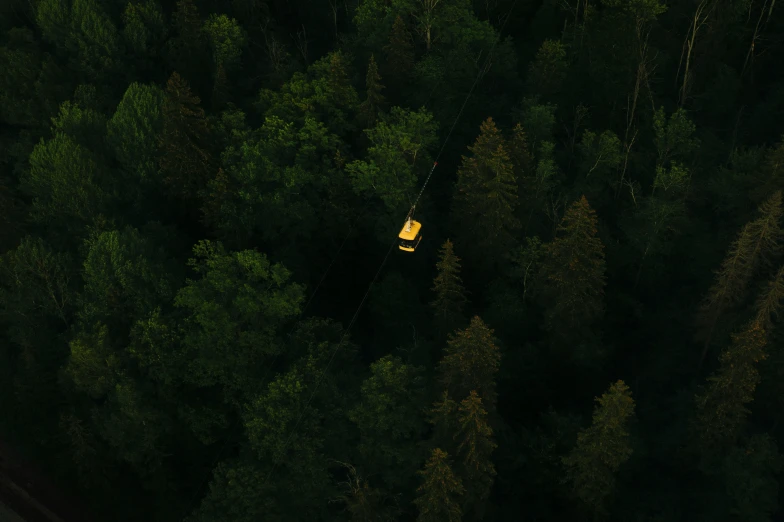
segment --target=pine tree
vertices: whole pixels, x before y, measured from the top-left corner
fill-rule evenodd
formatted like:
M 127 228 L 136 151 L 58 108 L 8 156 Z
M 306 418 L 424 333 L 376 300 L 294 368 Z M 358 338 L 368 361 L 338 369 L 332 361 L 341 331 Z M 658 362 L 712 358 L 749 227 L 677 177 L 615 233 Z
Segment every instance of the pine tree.
M 448 238 L 441 248 L 439 261 L 436 265 L 438 272 L 432 290 L 437 294 L 431 304 L 435 312 L 435 328 L 442 339 L 464 323 L 463 307 L 467 302 L 466 293 L 460 277 L 460 259 L 455 255 L 452 242 Z
M 395 520 L 396 509 L 391 509 L 386 506 L 387 496 L 382 490 L 371 487 L 367 480 L 360 476 L 354 466 L 348 464 L 344 464 L 348 471 L 347 481 L 341 484 L 343 491 L 339 498 L 346 504 L 346 510 L 350 513 L 352 522 L 383 522 Z
M 784 295 L 784 266 L 781 266 L 774 277 L 767 283 L 758 297 L 755 308 L 755 320 L 760 323 L 769 334 L 774 327 L 774 318 L 778 319 Z
M 449 396 L 462 401 L 473 389 L 481 396 L 488 410 L 494 411 L 496 402 L 496 385 L 495 381 L 500 363 L 500 352 L 494 337 L 494 332 L 476 315 L 465 330 L 458 331 L 450 337 L 445 350 L 445 354 L 439 365 L 440 382 L 449 393 Z
M 609 387 L 602 397 L 595 399 L 598 404 L 594 409 L 592 426 L 579 432 L 576 446 L 562 461 L 566 469 L 566 481 L 571 483 L 575 495 L 598 515 L 606 512 L 605 502 L 615 489 L 615 475 L 622 465 L 628 460 L 632 453 L 628 430 L 628 424 L 634 414 L 635 405 L 629 389 L 621 379 Z
M 456 415 L 458 406 L 455 401 L 450 398 L 447 390 L 444 390 L 439 400 L 433 403 L 431 410 L 429 412 L 428 422 L 433 425 L 432 441 L 439 447 L 446 448 L 451 451 L 452 449 L 457 422 Z
M 423 470 L 417 473 L 423 477 L 423 482 L 417 490 L 418 495 L 414 502 L 419 511 L 417 522 L 460 522 L 462 518 L 462 511 L 460 505 L 460 497 L 464 494 L 465 490 L 459 477 L 455 475 L 450 464 L 448 454 L 439 448 L 435 448 L 432 453 Z
M 414 57 L 412 37 L 401 17 L 397 16 L 393 25 L 388 44 L 384 49 L 387 55 L 387 62 L 388 68 L 394 77 L 405 77 L 411 74 L 414 66 Z
M 513 129 L 511 138 L 509 142 L 510 157 L 514 166 L 514 171 L 517 178 L 520 182 L 519 184 L 522 189 L 523 184 L 522 181 L 525 177 L 530 175 L 531 170 L 533 163 L 533 158 L 529 146 L 527 134 L 519 122 Z
M 374 57 L 371 53 L 366 79 L 367 98 L 360 105 L 359 110 L 360 121 L 365 128 L 370 128 L 374 126 L 378 118 L 378 114 L 385 104 L 385 99 L 381 92 L 384 88 L 381 82 L 381 77 L 378 72 L 378 68 Z
M 589 325 L 604 313 L 603 297 L 605 282 L 605 264 L 603 246 L 597 235 L 597 216 L 584 196 L 568 208 L 557 230 L 557 236 L 546 248 L 546 254 L 542 264 L 541 272 L 545 309 L 545 327 L 551 331 L 570 331 L 584 325 Z
M 218 63 L 215 74 L 215 77 L 213 85 L 212 100 L 212 109 L 216 111 L 221 110 L 230 98 L 229 85 L 226 75 L 226 71 L 224 66 L 222 63 Z
M 732 336 L 732 342 L 723 352 L 720 357 L 720 367 L 708 380 L 707 386 L 703 387 L 696 397 L 697 411 L 695 426 L 700 443 L 700 451 L 706 457 L 714 452 L 717 456 L 733 444 L 739 435 L 749 411 L 745 405 L 753 400 L 754 392 L 760 381 L 757 365 L 759 361 L 766 359 L 766 335 L 761 323 L 753 320 L 741 333 Z
M 208 125 L 203 109 L 199 107 L 200 99 L 192 93 L 186 81 L 174 71 L 168 81 L 166 90 L 167 96 L 163 109 L 164 127 L 159 144 L 161 156 L 160 167 L 165 177 L 165 181 L 171 186 L 176 195 L 185 199 L 195 198 L 206 185 L 210 171 L 211 158 L 204 148 L 208 133 Z
M 178 0 L 176 4 L 176 8 L 173 14 L 173 18 L 174 26 L 180 39 L 186 42 L 195 40 L 199 38 L 201 30 L 201 21 L 198 9 L 194 4 L 192 0 Z
M 481 515 L 483 502 L 488 498 L 491 490 L 496 472 L 491 456 L 493 451 L 497 446 L 493 439 L 493 431 L 487 421 L 487 411 L 483 408 L 482 400 L 476 391 L 472 390 L 467 398 L 461 402 L 458 411 L 459 432 L 455 434 L 459 441 L 457 452 L 460 459 L 460 474 L 467 489 L 467 507 L 471 507 L 476 514 Z
M 349 79 L 345 57 L 341 51 L 336 51 L 329 54 L 329 68 L 328 81 L 330 88 L 330 96 L 335 106 L 342 107 L 352 106 L 356 101 L 356 92 L 353 88 Z
M 200 61 L 207 58 L 206 42 L 202 30 L 202 21 L 198 9 L 192 0 L 178 0 L 175 10 L 172 15 L 176 36 L 168 41 L 171 65 L 174 69 L 193 81 L 202 69 L 204 64 Z
M 489 259 L 509 250 L 515 243 L 514 233 L 521 227 L 515 215 L 518 188 L 511 159 L 504 139 L 491 117 L 480 126 L 480 133 L 475 142 L 469 149 L 473 155 L 469 158 L 464 156 L 462 164 L 458 171 L 457 192 L 455 199 L 456 222 L 462 227 L 461 242 L 473 246 L 477 252 L 483 252 L 482 259 Z M 492 247 L 496 254 L 490 255 L 484 251 Z
M 746 224 L 731 247 L 716 275 L 716 280 L 701 304 L 697 319 L 698 323 L 697 338 L 704 342 L 700 365 L 704 360 L 720 318 L 733 306 L 742 301 L 746 294 L 747 287 L 755 273 L 762 266 L 770 266 L 774 257 L 781 251 L 781 241 L 783 236 L 781 227 L 782 205 L 782 194 L 779 190 L 759 207 L 760 218 Z

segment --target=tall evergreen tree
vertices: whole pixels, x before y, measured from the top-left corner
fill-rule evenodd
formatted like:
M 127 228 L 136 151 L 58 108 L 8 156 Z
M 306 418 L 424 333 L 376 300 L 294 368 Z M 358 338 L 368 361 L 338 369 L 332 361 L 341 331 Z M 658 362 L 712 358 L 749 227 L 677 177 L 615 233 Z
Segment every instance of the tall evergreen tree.
M 205 188 L 211 172 L 211 157 L 205 149 L 205 142 L 208 136 L 208 124 L 203 109 L 199 106 L 200 98 L 192 93 L 187 82 L 175 71 L 168 80 L 166 90 L 167 97 L 163 109 L 163 131 L 159 141 L 160 155 L 160 167 L 166 183 L 170 185 L 175 195 L 187 200 L 193 200 Z
M 603 297 L 605 282 L 605 264 L 603 246 L 597 235 L 597 218 L 594 210 L 590 207 L 586 198 L 582 197 L 568 208 L 557 230 L 557 236 L 546 248 L 546 253 L 541 272 L 545 310 L 545 327 L 551 331 L 570 331 L 582 326 L 589 325 L 603 314 L 604 308 Z
M 769 266 L 781 250 L 781 241 L 784 235 L 781 228 L 782 204 L 782 192 L 777 191 L 759 207 L 760 218 L 746 224 L 730 248 L 718 272 L 714 283 L 703 300 L 698 313 L 698 329 L 697 338 L 704 343 L 700 364 L 704 361 L 719 320 L 730 308 L 743 300 L 752 277 L 761 266 Z
M 754 321 L 740 333 L 732 336 L 732 342 L 723 352 L 720 357 L 720 367 L 708 380 L 707 386 L 703 387 L 696 396 L 697 412 L 695 427 L 700 443 L 699 449 L 703 456 L 720 455 L 735 442 L 742 429 L 749 411 L 745 405 L 753 400 L 754 392 L 760 380 L 757 363 L 767 358 L 765 332 L 760 322 Z
M 373 54 L 371 54 L 366 77 L 366 85 L 367 95 L 365 100 L 360 104 L 359 111 L 360 121 L 365 128 L 370 128 L 374 126 L 378 119 L 378 115 L 385 104 L 385 98 L 380 92 L 385 88 L 381 83 L 381 77 L 378 72 L 378 68 Z
M 448 238 L 441 248 L 440 259 L 436 265 L 438 272 L 432 288 L 436 295 L 431 304 L 435 312 L 435 327 L 439 336 L 443 338 L 463 324 L 465 319 L 462 307 L 467 303 L 466 293 L 460 277 L 460 259 L 455 255 L 453 244 Z
M 635 404 L 628 386 L 620 379 L 610 387 L 601 397 L 596 399 L 597 405 L 594 409 L 592 426 L 579 432 L 576 446 L 562 461 L 566 468 L 566 479 L 571 485 L 576 496 L 597 514 L 606 513 L 606 500 L 615 490 L 615 475 L 632 454 L 632 448 L 629 440 L 628 425 L 634 414 Z
M 419 511 L 417 522 L 460 522 L 462 518 L 462 511 L 460 505 L 460 497 L 464 494 L 465 490 L 460 478 L 455 475 L 450 463 L 448 454 L 439 448 L 435 448 L 432 453 L 423 470 L 418 472 L 423 478 L 423 482 L 417 491 L 418 495 L 414 502 Z
M 513 166 L 504 138 L 492 119 L 488 118 L 481 125 L 479 135 L 473 145 L 469 147 L 473 157 L 463 157 L 462 164 L 458 171 L 457 190 L 454 201 L 455 221 L 461 227 L 460 241 L 468 250 L 471 246 L 474 253 L 482 252 L 482 259 L 493 259 L 499 257 L 515 244 L 515 233 L 521 226 L 515 215 L 518 188 Z
M 450 397 L 461 401 L 468 396 L 472 390 L 477 392 L 489 411 L 494 411 L 496 402 L 496 377 L 500 364 L 500 353 L 493 331 L 476 315 L 468 327 L 455 333 L 448 341 L 444 356 L 439 365 L 440 382 L 449 393 Z
M 458 409 L 459 432 L 454 435 L 459 441 L 457 450 L 460 461 L 459 473 L 466 488 L 466 508 L 472 510 L 480 519 L 484 508 L 483 504 L 489 496 L 496 472 L 491 456 L 492 452 L 497 446 L 493 439 L 493 432 L 486 418 L 488 412 L 483 408 L 482 399 L 473 389 L 467 398 L 462 401 Z
M 400 76 L 405 77 L 411 74 L 414 64 L 414 57 L 412 37 L 405 24 L 405 23 L 399 14 L 394 21 L 388 44 L 384 49 L 387 55 L 387 63 L 389 71 L 396 77 Z

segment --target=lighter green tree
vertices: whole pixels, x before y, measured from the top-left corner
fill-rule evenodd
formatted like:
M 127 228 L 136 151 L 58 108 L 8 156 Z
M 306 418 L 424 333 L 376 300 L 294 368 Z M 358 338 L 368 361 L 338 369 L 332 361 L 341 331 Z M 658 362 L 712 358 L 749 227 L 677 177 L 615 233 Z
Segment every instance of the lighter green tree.
M 380 198 L 390 210 L 403 208 L 409 200 L 408 196 L 414 193 L 418 176 L 426 173 L 431 166 L 429 151 L 436 143 L 436 134 L 437 126 L 431 114 L 424 110 L 414 111 L 393 106 L 389 116 L 383 119 L 374 128 L 365 130 L 371 144 L 368 150 L 365 160 L 357 160 L 346 166 L 354 191 L 361 194 L 373 194 Z

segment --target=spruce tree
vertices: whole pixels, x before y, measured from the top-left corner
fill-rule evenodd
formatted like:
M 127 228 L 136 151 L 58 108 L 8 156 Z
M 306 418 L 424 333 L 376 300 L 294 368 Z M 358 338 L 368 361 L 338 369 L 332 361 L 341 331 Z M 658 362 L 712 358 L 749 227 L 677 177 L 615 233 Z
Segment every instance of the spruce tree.
M 432 288 L 436 295 L 435 299 L 430 303 L 434 310 L 435 327 L 438 334 L 442 339 L 457 328 L 463 325 L 465 318 L 463 312 L 463 308 L 467 300 L 460 276 L 460 259 L 455 255 L 453 244 L 448 238 L 441 248 L 440 259 L 436 265 L 438 272 Z
M 378 68 L 373 54 L 371 54 L 366 77 L 366 83 L 367 97 L 360 105 L 359 110 L 360 121 L 365 128 L 369 128 L 373 127 L 378 119 L 378 115 L 385 104 L 385 99 L 381 92 L 384 88 L 381 82 L 381 77 L 378 72 Z
M 440 383 L 449 393 L 450 397 L 461 401 L 468 396 L 472 390 L 476 391 L 483 400 L 488 410 L 494 411 L 496 402 L 496 377 L 500 364 L 500 352 L 494 337 L 494 331 L 487 326 L 479 317 L 475 316 L 465 330 L 460 330 L 450 337 L 445 350 L 445 354 L 439 365 Z
M 745 406 L 753 400 L 755 390 L 760 381 L 757 363 L 767 358 L 766 350 L 766 335 L 761 323 L 753 320 L 741 333 L 732 336 L 732 343 L 721 353 L 719 369 L 707 379 L 707 383 L 696 396 L 697 411 L 695 426 L 703 456 L 718 455 L 732 445 L 739 435 L 749 411 Z
M 429 412 L 428 422 L 433 425 L 433 431 L 431 439 L 436 446 L 452 451 L 454 444 L 454 435 L 457 425 L 457 419 L 456 415 L 458 406 L 456 402 L 449 397 L 449 392 L 445 389 L 441 395 L 439 400 L 433 403 L 432 407 Z
M 496 472 L 491 456 L 493 451 L 497 446 L 493 439 L 493 432 L 487 420 L 487 413 L 477 392 L 473 389 L 467 398 L 462 401 L 458 409 L 459 432 L 454 435 L 459 440 L 457 450 L 460 461 L 459 472 L 466 487 L 466 508 L 470 508 L 474 513 L 481 516 L 484 501 L 488 498 L 491 490 Z
M 732 307 L 744 299 L 748 285 L 756 272 L 762 266 L 769 267 L 775 257 L 781 250 L 782 231 L 781 227 L 782 205 L 782 192 L 777 191 L 759 207 L 760 218 L 746 224 L 730 248 L 718 272 L 714 283 L 701 304 L 697 318 L 698 326 L 697 338 L 704 343 L 700 362 L 700 366 L 704 360 L 720 318 Z
M 569 207 L 557 229 L 557 236 L 546 248 L 541 273 L 545 311 L 545 327 L 550 331 L 571 331 L 579 327 L 588 325 L 602 316 L 604 309 L 603 297 L 605 282 L 605 264 L 603 246 L 597 235 L 597 216 L 584 196 Z
M 570 483 L 576 496 L 596 514 L 606 513 L 606 500 L 615 490 L 615 476 L 621 465 L 627 461 L 632 453 L 628 430 L 628 425 L 634 414 L 635 404 L 628 386 L 621 379 L 610 387 L 601 397 L 596 399 L 597 405 L 594 409 L 592 426 L 579 432 L 576 446 L 562 461 L 566 469 L 566 481 Z
M 414 57 L 412 37 L 405 24 L 402 18 L 398 15 L 394 21 L 388 44 L 383 48 L 387 55 L 387 63 L 389 71 L 395 77 L 405 77 L 411 74 L 414 66 Z
M 208 125 L 203 109 L 199 106 L 200 98 L 192 93 L 187 82 L 175 71 L 168 80 L 166 90 L 167 95 L 163 110 L 164 120 L 164 128 L 159 142 L 160 154 L 160 167 L 166 182 L 177 196 L 186 200 L 195 198 L 206 185 L 210 172 L 211 159 L 205 147 L 208 135 Z
M 481 259 L 493 259 L 501 256 L 515 244 L 515 234 L 521 225 L 515 215 L 518 188 L 513 166 L 504 138 L 492 119 L 488 118 L 481 125 L 479 135 L 473 145 L 469 147 L 472 157 L 463 157 L 462 164 L 458 171 L 457 190 L 455 197 L 455 214 L 456 222 L 461 228 L 460 241 L 467 247 L 472 246 L 475 254 L 481 253 Z
M 434 448 L 432 453 L 423 470 L 417 473 L 422 476 L 423 482 L 417 490 L 418 495 L 414 502 L 419 511 L 417 522 L 460 522 L 462 518 L 462 510 L 460 506 L 460 499 L 465 491 L 460 478 L 456 476 L 452 469 L 448 454 L 439 448 Z
M 515 170 L 514 171 L 521 188 L 523 185 L 522 180 L 529 176 L 533 163 L 533 158 L 529 146 L 527 134 L 520 123 L 517 123 L 513 129 L 509 144 L 510 156 Z

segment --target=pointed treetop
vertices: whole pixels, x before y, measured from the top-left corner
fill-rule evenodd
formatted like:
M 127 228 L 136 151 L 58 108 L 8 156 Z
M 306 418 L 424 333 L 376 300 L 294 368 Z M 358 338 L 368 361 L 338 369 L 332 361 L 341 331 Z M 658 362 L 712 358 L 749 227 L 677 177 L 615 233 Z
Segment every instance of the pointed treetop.
M 414 502 L 419 511 L 417 522 L 460 522 L 462 518 L 462 511 L 460 505 L 460 497 L 464 494 L 465 490 L 461 481 L 453 472 L 448 454 L 440 448 L 434 448 L 423 470 L 418 472 L 423 481 L 417 490 L 418 495 Z
M 394 21 L 389 41 L 384 50 L 387 54 L 387 61 L 390 71 L 397 75 L 409 75 L 413 69 L 414 63 L 414 57 L 412 37 L 409 31 L 408 31 L 402 18 L 398 15 Z
M 628 461 L 632 453 L 628 430 L 628 425 L 634 414 L 635 405 L 628 386 L 620 379 L 610 387 L 601 397 L 596 399 L 592 424 L 589 428 L 580 430 L 576 446 L 562 461 L 566 468 L 566 478 L 571 483 L 576 496 L 598 514 L 606 513 L 606 500 L 615 490 L 615 476 L 621 465 Z
M 381 77 L 378 71 L 378 68 L 373 55 L 371 54 L 366 77 L 366 84 L 367 96 L 360 106 L 360 117 L 366 128 L 372 127 L 377 121 L 379 112 L 386 102 L 385 98 L 380 92 L 385 88 L 381 83 Z
M 476 315 L 468 327 L 455 333 L 448 341 L 444 356 L 439 365 L 440 380 L 452 396 L 460 400 L 468 396 L 471 390 L 476 390 L 490 410 L 494 410 L 496 400 L 495 383 L 496 375 L 500 366 L 500 353 L 493 331 Z
M 436 265 L 438 272 L 432 288 L 436 295 L 431 304 L 435 312 L 436 327 L 443 336 L 450 333 L 460 326 L 464 320 L 463 307 L 467 302 L 466 293 L 460 277 L 460 259 L 454 252 L 453 244 L 448 238 L 441 247 L 439 260 Z

